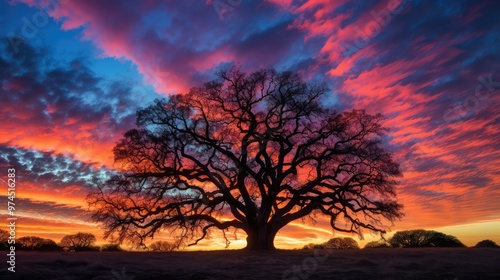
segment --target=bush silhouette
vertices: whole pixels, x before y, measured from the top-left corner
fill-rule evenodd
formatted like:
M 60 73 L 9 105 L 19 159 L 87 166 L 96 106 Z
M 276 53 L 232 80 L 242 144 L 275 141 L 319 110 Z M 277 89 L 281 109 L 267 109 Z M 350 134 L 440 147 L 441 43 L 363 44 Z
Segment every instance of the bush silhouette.
M 394 234 L 394 236 L 389 239 L 389 243 L 390 243 L 392 247 L 402 247 L 406 248 L 423 247 L 465 247 L 465 245 L 459 240 L 455 236 L 447 235 L 443 233 L 431 230 L 417 229 L 415 230 L 411 230 L 399 231 Z
M 63 249 L 59 246 L 56 243 L 56 242 L 50 239 L 47 239 L 35 236 L 26 236 L 18 239 L 17 242 L 20 246 L 16 249 L 24 250 L 41 251 L 62 251 Z
M 372 241 L 367 243 L 364 247 L 365 248 L 389 248 L 391 247 L 386 241 L 380 240 L 382 241 Z
M 456 237 L 451 235 L 447 235 L 443 233 L 437 232 L 435 232 L 433 236 L 430 238 L 429 242 L 431 247 L 467 247 Z
M 359 249 L 359 247 L 357 243 L 353 238 L 347 237 L 344 238 L 340 237 L 334 237 L 336 238 L 332 238 L 326 242 L 319 244 L 309 243 L 302 248 L 307 250 L 310 249 Z
M 306 245 L 303 245 L 305 246 L 301 249 L 305 250 L 309 250 L 321 248 L 323 249 L 325 248 L 321 246 L 323 245 L 318 244 L 310 243 Z
M 178 248 L 174 243 L 169 242 L 159 240 L 161 241 L 156 241 L 150 244 L 149 248 L 153 251 L 158 252 L 167 252 L 172 251 Z
M 359 247 L 357 243 L 353 238 L 347 237 L 344 238 L 338 237 L 329 240 L 323 244 L 326 250 L 327 249 L 359 249 Z
M 122 252 L 124 251 L 120 246 L 119 244 L 105 244 L 101 246 L 100 251 L 103 252 Z
M 96 239 L 94 235 L 89 233 L 80 233 L 82 232 L 72 235 L 68 235 L 62 238 L 60 245 L 66 251 L 99 251 L 98 247 L 94 246 Z
M 474 247 L 477 248 L 499 248 L 500 246 L 497 245 L 494 241 L 490 240 L 486 239 L 488 240 L 483 240 L 477 243 Z

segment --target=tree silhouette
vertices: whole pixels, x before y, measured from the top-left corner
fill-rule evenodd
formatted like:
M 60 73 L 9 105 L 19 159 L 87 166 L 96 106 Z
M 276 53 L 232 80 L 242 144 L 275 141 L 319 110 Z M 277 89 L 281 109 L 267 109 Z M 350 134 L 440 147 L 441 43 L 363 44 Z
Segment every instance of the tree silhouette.
M 418 229 L 414 230 L 398 231 L 388 240 L 392 247 L 424 247 L 428 246 L 431 235 L 429 231 L 422 229 Z
M 365 248 L 389 248 L 391 247 L 387 242 L 383 240 L 378 240 L 380 241 L 372 241 L 367 243 L 364 247 Z
M 331 238 L 331 239 L 324 243 L 324 248 L 327 249 L 359 249 L 359 245 L 357 243 L 353 238 L 347 237 L 342 238 L 340 237 L 334 237 L 336 238 Z
M 62 248 L 57 245 L 56 242 L 50 239 L 47 239 L 35 236 L 26 236 L 18 239 L 17 242 L 21 245 L 20 249 L 25 250 L 49 251 L 55 251 L 62 250 Z
M 105 244 L 101 246 L 100 249 L 101 252 L 122 252 L 124 251 L 120 246 L 119 244 Z
M 488 240 L 483 240 L 477 243 L 474 247 L 477 248 L 499 248 L 500 246 L 497 245 L 494 241 L 487 239 Z
M 96 239 L 94 235 L 90 233 L 82 233 L 80 232 L 76 234 L 64 236 L 61 240 L 60 245 L 62 247 L 67 251 L 88 251 L 97 250 L 97 248 L 93 246 L 96 240 Z
M 304 245 L 302 249 L 305 250 L 319 249 L 320 244 L 309 243 L 309 244 Z M 325 248 L 320 248 L 323 249 Z
M 443 233 L 439 232 L 435 232 L 435 234 L 433 235 L 429 241 L 430 246 L 435 247 L 467 247 L 456 237 L 451 235 L 447 235 Z
M 359 245 L 357 243 L 353 238 L 347 237 L 341 238 L 343 237 L 334 237 L 336 238 L 332 238 L 327 241 L 323 243 L 318 244 L 310 243 L 304 246 L 303 249 L 309 250 L 312 249 L 359 249 Z
M 129 130 L 114 148 L 115 162 L 123 168 L 122 173 L 97 187 L 87 198 L 93 212 L 93 220 L 102 223 L 105 229 L 105 237 L 122 242 L 126 240 L 143 244 L 143 240 L 166 228 L 173 235 L 193 245 L 206 237 L 212 229 L 220 229 L 225 237 L 229 229 L 239 229 L 247 234 L 247 249 L 274 250 L 274 239 L 279 230 L 292 221 L 320 214 L 329 217 L 331 228 L 340 231 L 362 234 L 363 228 L 375 232 L 385 232 L 385 223 L 402 217 L 402 206 L 395 201 L 395 177 L 400 176 L 399 166 L 382 146 L 382 138 L 387 130 L 381 125 L 382 115 L 370 115 L 362 110 L 351 110 L 341 113 L 322 105 L 327 99 L 328 88 L 324 84 L 306 83 L 297 75 L 290 72 L 279 73 L 271 69 L 258 71 L 247 75 L 235 68 L 218 73 L 218 78 L 200 87 L 191 88 L 190 93 L 174 95 L 167 100 L 156 100 L 154 104 L 137 112 L 137 128 Z
M 448 235 L 437 231 L 420 229 L 413 230 L 399 231 L 394 234 L 394 236 L 389 239 L 389 243 L 390 243 L 392 247 L 466 247 L 463 243 L 454 236 Z
M 175 250 L 177 248 L 178 248 L 175 244 L 167 241 L 163 241 L 159 240 L 160 241 L 156 241 L 150 244 L 149 247 L 152 251 L 161 252 L 167 252 Z

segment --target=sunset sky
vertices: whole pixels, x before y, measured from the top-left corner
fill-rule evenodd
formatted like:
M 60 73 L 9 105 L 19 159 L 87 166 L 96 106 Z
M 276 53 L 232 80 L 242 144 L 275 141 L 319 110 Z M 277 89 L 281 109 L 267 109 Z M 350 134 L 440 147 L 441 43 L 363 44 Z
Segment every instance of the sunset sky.
M 328 84 L 333 105 L 339 110 L 358 108 L 386 115 L 385 125 L 391 128 L 387 142 L 404 174 L 398 189 L 398 199 L 404 206 L 405 217 L 391 226 L 392 231 L 421 228 L 438 230 L 456 236 L 469 247 L 486 238 L 500 243 L 500 8 L 500 1 L 428 1 L 264 0 L 142 1 L 0 0 L 0 180 L 2 184 L 0 216 L 6 222 L 7 168 L 15 167 L 17 175 L 17 236 L 35 235 L 59 241 L 63 236 L 81 231 L 94 233 L 101 241 L 102 231 L 88 220 L 86 197 L 90 187 L 84 183 L 93 176 L 105 177 L 114 170 L 112 148 L 125 131 L 135 126 L 135 112 L 157 98 L 184 92 L 213 78 L 216 71 L 238 65 L 246 72 L 268 67 L 298 72 L 307 80 L 323 81 Z M 318 218 L 317 224 L 296 222 L 284 228 L 276 239 L 277 248 L 295 248 L 311 242 L 323 242 L 333 236 L 328 221 Z M 223 249 L 224 243 L 215 232 L 213 238 L 200 243 L 195 249 Z M 243 234 L 229 248 L 239 248 L 245 245 Z M 362 244 L 374 238 L 368 234 Z

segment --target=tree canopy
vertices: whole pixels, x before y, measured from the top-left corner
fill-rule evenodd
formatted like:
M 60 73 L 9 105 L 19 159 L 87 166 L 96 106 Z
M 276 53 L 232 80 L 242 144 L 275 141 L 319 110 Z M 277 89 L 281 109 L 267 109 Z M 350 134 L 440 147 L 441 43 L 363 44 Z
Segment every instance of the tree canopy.
M 411 230 L 398 231 L 388 240 L 392 247 L 466 247 L 463 243 L 454 236 L 448 235 L 437 231 L 420 229 Z
M 349 237 L 334 237 L 323 243 L 317 244 L 311 243 L 304 246 L 303 249 L 359 249 L 359 245 L 357 243 L 353 238 Z
M 122 252 L 124 251 L 120 246 L 119 244 L 104 244 L 100 247 L 100 251 L 103 252 Z
M 390 248 L 391 246 L 384 240 L 381 240 L 377 241 L 372 241 L 367 243 L 364 247 L 365 248 Z
M 473 247 L 478 248 L 499 248 L 500 246 L 497 245 L 494 241 L 487 239 L 485 240 L 480 241 Z
M 359 245 L 357 243 L 353 238 L 349 237 L 343 237 L 345 238 L 338 237 L 334 237 L 336 238 L 331 238 L 331 239 L 324 243 L 324 248 L 327 249 L 359 249 Z
M 178 248 L 174 243 L 166 241 L 159 240 L 152 243 L 148 246 L 150 250 L 157 252 L 167 252 L 172 251 Z
M 17 242 L 21 245 L 20 249 L 25 250 L 51 251 L 58 251 L 63 249 L 57 245 L 56 242 L 50 239 L 43 238 L 35 236 L 25 236 L 18 239 Z
M 97 250 L 97 248 L 93 246 L 96 241 L 96 239 L 94 235 L 90 233 L 85 233 L 79 232 L 79 233 L 71 235 L 67 235 L 62 238 L 60 244 L 60 246 L 65 249 L 63 250 L 70 251 L 80 251 Z
M 142 244 L 146 237 L 151 237 L 160 231 L 167 230 L 176 237 L 192 245 L 207 237 L 211 230 L 219 229 L 225 237 L 229 229 L 246 232 L 248 249 L 274 249 L 274 238 L 279 230 L 294 220 L 321 215 L 328 216 L 332 229 L 362 235 L 363 229 L 381 233 L 386 231 L 386 223 L 402 217 L 402 205 L 395 200 L 395 178 L 401 176 L 399 166 L 383 146 L 383 138 L 387 130 L 382 125 L 383 115 L 371 115 L 362 110 L 336 111 L 326 105 L 329 91 L 325 84 L 305 82 L 297 74 L 266 69 L 247 74 L 235 68 L 217 73 L 217 79 L 192 89 L 188 93 L 173 95 L 137 112 L 137 128 L 129 130 L 114 148 L 115 161 L 122 173 L 99 185 L 87 197 L 93 213 L 93 219 L 105 227 L 105 237 L 122 242 L 126 240 Z

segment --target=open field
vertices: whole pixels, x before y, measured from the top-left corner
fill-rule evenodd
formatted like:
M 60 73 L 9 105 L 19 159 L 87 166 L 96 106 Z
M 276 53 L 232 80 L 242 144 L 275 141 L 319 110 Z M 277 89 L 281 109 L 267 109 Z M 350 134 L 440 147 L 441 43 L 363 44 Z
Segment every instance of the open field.
M 100 253 L 92 252 L 74 253 L 18 252 L 16 260 L 16 273 L 3 272 L 0 279 L 114 279 L 118 280 L 131 279 L 299 279 L 500 279 L 500 249 L 448 248 L 433 248 L 431 249 L 365 249 L 361 250 L 309 251 L 246 252 L 240 251 L 185 252 L 153 253 L 127 252 L 123 253 Z

